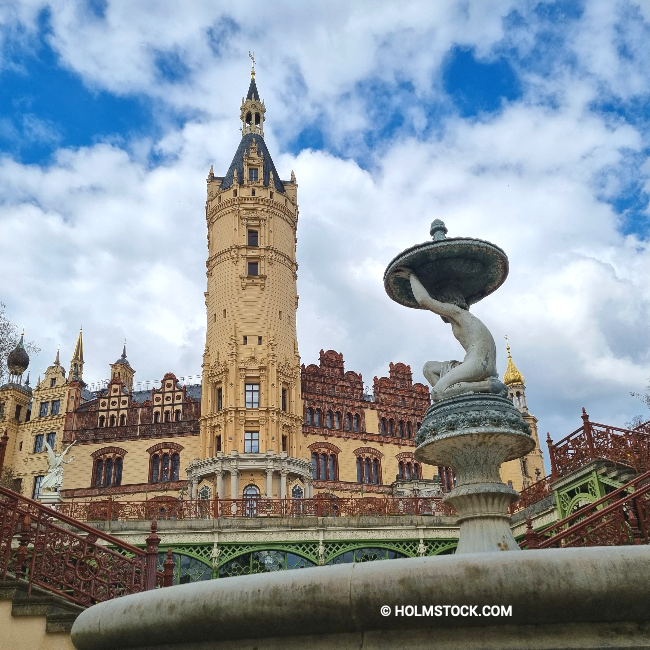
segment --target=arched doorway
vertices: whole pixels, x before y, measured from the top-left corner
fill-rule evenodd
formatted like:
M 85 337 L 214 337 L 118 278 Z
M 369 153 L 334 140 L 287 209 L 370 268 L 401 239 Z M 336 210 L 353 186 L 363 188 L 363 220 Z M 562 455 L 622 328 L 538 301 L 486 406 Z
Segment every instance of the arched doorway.
M 259 500 L 261 495 L 258 487 L 252 484 L 245 487 L 243 491 L 243 510 L 244 516 L 252 517 L 258 515 Z

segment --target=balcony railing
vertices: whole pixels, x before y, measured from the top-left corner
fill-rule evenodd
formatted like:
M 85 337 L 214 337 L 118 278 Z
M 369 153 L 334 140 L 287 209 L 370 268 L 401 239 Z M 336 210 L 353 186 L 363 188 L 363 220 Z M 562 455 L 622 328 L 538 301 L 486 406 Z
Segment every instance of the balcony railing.
M 62 512 L 50 508 L 0 486 L 0 579 L 27 580 L 29 595 L 34 584 L 83 606 L 87 606 L 124 595 L 148 590 L 171 583 L 169 576 L 166 584 L 163 573 L 156 572 L 159 538 L 156 533 L 156 521 L 152 522 L 151 533 L 148 537 L 146 552 L 83 523 Z
M 71 501 L 57 505 L 58 511 L 76 519 L 88 522 L 99 521 L 137 521 L 174 519 L 215 519 L 221 517 L 331 517 L 418 515 L 451 516 L 456 514 L 453 509 L 443 504 L 441 499 L 436 497 L 414 497 L 394 498 L 374 497 L 352 498 L 326 498 L 307 499 L 278 499 L 256 498 L 199 500 L 184 500 L 172 498 L 163 500 L 133 501 L 104 500 L 88 501 Z

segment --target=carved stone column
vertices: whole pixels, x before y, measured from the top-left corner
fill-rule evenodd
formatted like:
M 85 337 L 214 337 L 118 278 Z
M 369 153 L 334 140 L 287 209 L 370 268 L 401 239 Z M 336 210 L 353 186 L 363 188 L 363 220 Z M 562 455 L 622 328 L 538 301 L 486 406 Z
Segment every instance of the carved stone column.
M 273 498 L 273 469 L 266 469 L 266 481 L 265 488 L 266 494 L 264 495 L 268 498 Z
M 313 481 L 310 479 L 305 479 L 305 498 L 309 498 L 309 499 L 313 498 Z
M 285 499 L 287 496 L 287 481 L 288 473 L 285 469 L 281 471 L 280 494 L 280 498 Z
M 215 470 L 216 480 L 216 491 L 219 499 L 225 498 L 224 479 L 224 474 L 223 470 Z
M 235 499 L 239 498 L 239 471 L 235 468 L 230 469 L 230 498 Z

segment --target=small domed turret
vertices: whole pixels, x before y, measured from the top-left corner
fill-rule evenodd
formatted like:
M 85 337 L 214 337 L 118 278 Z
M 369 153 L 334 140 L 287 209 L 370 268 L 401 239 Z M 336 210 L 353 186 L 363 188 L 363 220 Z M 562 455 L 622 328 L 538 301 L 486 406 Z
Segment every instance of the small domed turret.
M 9 383 L 21 383 L 22 374 L 24 373 L 28 366 L 30 361 L 29 356 L 24 347 L 24 330 L 22 331 L 19 343 L 9 354 L 7 358 L 7 366 L 10 374 Z

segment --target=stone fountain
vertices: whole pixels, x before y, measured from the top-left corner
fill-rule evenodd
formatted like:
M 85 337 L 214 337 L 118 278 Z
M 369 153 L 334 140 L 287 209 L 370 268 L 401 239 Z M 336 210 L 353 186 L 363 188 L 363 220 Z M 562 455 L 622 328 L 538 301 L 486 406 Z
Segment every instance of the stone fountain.
M 460 538 L 456 554 L 512 550 L 520 550 L 511 532 L 508 506 L 519 498 L 519 494 L 501 481 L 499 470 L 501 463 L 521 457 L 533 450 L 535 445 L 529 427 L 507 396 L 507 387 L 499 381 L 496 366 L 496 346 L 488 328 L 469 311 L 469 307 L 494 291 L 505 281 L 508 273 L 508 260 L 504 251 L 490 242 L 468 238 L 446 238 L 447 229 L 442 221 L 435 220 L 431 227 L 432 240 L 405 250 L 390 262 L 384 276 L 385 289 L 392 299 L 407 307 L 429 310 L 441 316 L 444 322 L 451 324 L 453 333 L 467 353 L 463 361 L 427 361 L 423 371 L 432 386 L 433 403 L 426 413 L 416 439 L 415 457 L 423 463 L 452 467 L 456 475 L 456 487 L 443 499 L 459 513 Z

